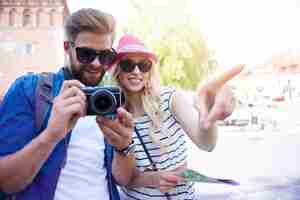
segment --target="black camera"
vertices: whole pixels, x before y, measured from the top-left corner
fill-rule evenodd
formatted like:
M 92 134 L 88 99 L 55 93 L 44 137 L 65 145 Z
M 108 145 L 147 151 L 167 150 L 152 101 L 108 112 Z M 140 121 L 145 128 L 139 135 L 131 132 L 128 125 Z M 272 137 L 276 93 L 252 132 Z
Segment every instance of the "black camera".
M 114 118 L 116 118 L 115 117 L 117 113 L 117 108 L 121 106 L 125 103 L 125 98 L 124 94 L 119 87 L 83 87 L 82 90 L 86 95 L 87 97 L 87 115 L 100 115 L 105 117 Z

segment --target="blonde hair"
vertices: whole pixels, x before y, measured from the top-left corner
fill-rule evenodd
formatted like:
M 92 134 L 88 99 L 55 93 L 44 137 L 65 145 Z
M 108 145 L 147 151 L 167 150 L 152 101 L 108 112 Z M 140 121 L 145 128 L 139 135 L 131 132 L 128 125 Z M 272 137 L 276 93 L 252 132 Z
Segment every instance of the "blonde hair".
M 162 122 L 165 120 L 165 115 L 166 113 L 161 109 L 160 86 L 159 74 L 157 68 L 153 66 L 150 71 L 147 77 L 144 89 L 141 98 L 142 96 L 142 101 L 143 107 L 145 111 L 150 118 L 152 122 L 152 126 L 150 127 L 150 131 L 149 135 L 152 141 L 153 142 L 161 146 L 161 150 L 165 151 L 165 144 L 163 144 L 160 140 L 160 138 L 165 137 L 164 132 L 165 134 L 165 129 Z M 122 89 L 122 85 L 119 81 L 118 77 L 121 71 L 122 70 L 118 67 L 118 63 L 116 64 L 115 64 L 112 72 L 113 76 L 113 77 L 117 82 Z M 154 134 L 159 131 L 160 131 L 161 135 Z M 126 91 L 124 91 L 125 93 L 125 97 L 126 95 Z

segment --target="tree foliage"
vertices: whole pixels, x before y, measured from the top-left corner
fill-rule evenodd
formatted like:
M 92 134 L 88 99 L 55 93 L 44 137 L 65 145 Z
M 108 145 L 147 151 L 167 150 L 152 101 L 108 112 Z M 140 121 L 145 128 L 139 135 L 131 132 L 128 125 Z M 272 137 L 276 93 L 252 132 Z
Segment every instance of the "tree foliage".
M 129 21 L 122 29 L 122 33 L 130 33 L 136 35 L 143 40 L 150 49 L 154 50 L 159 60 L 158 66 L 162 83 L 188 89 L 193 89 L 197 87 L 199 83 L 204 78 L 215 68 L 217 63 L 213 58 L 213 53 L 209 50 L 205 41 L 198 27 L 200 23 L 187 12 L 187 1 L 174 0 L 154 1 L 130 0 L 134 11 Z

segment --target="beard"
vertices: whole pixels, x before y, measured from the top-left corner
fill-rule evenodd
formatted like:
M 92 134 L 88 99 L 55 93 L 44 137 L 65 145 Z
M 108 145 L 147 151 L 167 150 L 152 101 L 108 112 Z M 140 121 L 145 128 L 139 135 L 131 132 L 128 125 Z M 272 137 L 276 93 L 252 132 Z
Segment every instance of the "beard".
M 95 68 L 91 65 L 87 65 L 79 64 L 80 65 L 71 64 L 70 69 L 71 67 L 72 76 L 73 74 L 74 79 L 78 80 L 86 86 L 96 86 L 101 82 L 103 77 L 105 73 L 105 70 L 103 69 L 102 68 L 99 72 L 99 76 L 97 77 L 95 72 L 95 76 L 94 77 L 90 77 L 87 75 L 92 73 L 87 71 L 88 69 L 92 69 Z

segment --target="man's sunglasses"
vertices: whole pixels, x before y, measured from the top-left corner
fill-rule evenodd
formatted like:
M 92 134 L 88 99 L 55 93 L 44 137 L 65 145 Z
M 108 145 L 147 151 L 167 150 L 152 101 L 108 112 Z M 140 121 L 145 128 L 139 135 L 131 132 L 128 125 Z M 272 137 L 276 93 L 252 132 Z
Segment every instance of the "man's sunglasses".
M 99 61 L 102 65 L 111 65 L 115 60 L 117 56 L 117 55 L 116 51 L 112 48 L 112 49 L 103 50 L 99 51 L 91 48 L 85 47 L 75 47 L 76 55 L 79 62 L 83 64 L 88 64 L 92 63 L 95 59 L 97 57 Z
M 152 62 L 150 60 L 146 59 L 142 61 L 138 62 L 134 62 L 133 60 L 129 59 L 124 59 L 119 62 L 119 67 L 120 67 L 122 71 L 129 73 L 133 71 L 134 71 L 135 67 L 137 66 L 141 72 L 145 73 L 150 71 L 150 70 L 152 66 Z

